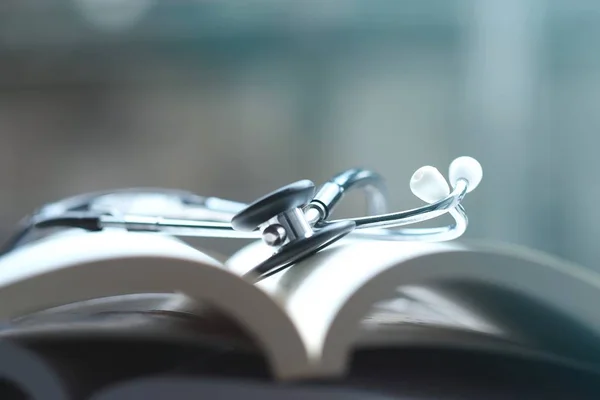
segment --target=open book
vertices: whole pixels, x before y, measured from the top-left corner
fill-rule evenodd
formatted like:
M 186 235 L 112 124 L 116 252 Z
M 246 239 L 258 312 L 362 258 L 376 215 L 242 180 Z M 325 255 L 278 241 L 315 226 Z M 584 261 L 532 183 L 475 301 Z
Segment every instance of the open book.
M 240 276 L 269 255 L 269 249 L 261 243 L 251 243 L 225 261 L 220 261 L 181 241 L 167 236 L 107 230 L 96 233 L 69 233 L 47 238 L 19 249 L 0 259 L 0 319 L 8 323 L 0 337 L 26 337 L 31 326 L 43 326 L 33 332 L 68 334 L 70 326 L 92 335 L 93 329 L 84 324 L 61 324 L 59 316 L 88 315 L 116 310 L 181 315 L 201 321 L 216 310 L 230 319 L 265 356 L 273 376 L 281 380 L 292 380 L 341 376 L 346 372 L 356 349 L 419 346 L 457 347 L 526 354 L 540 352 L 590 363 L 599 360 L 600 326 L 600 276 L 594 272 L 549 256 L 517 247 L 458 243 L 409 243 L 345 239 L 288 269 L 254 285 Z M 161 330 L 159 324 L 138 326 L 138 335 L 176 335 L 178 330 L 168 326 Z M 136 331 L 135 322 L 124 326 L 116 324 L 94 328 L 95 332 Z M 182 338 L 193 340 L 194 332 L 187 329 Z

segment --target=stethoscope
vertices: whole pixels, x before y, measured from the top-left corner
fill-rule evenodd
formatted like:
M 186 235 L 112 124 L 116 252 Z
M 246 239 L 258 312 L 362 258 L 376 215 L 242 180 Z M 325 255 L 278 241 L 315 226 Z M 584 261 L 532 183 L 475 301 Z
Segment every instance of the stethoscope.
M 385 180 L 378 174 L 367 169 L 350 169 L 334 176 L 317 190 L 311 180 L 301 180 L 282 187 L 249 204 L 212 197 L 200 196 L 186 191 L 150 188 L 125 189 L 84 194 L 45 205 L 22 221 L 18 230 L 5 246 L 1 254 L 5 254 L 25 243 L 30 234 L 39 229 L 56 228 L 77 228 L 89 231 L 100 231 L 107 228 L 119 228 L 134 232 L 151 232 L 183 237 L 188 236 L 251 239 L 260 239 L 273 249 L 273 254 L 244 275 L 256 283 L 312 255 L 347 235 L 366 239 L 412 241 L 446 241 L 460 237 L 467 229 L 468 219 L 461 203 L 466 194 L 478 187 L 482 177 L 482 166 L 472 157 L 459 157 L 449 165 L 449 184 L 440 172 L 432 166 L 421 167 L 410 178 L 410 188 L 413 193 L 428 205 L 399 212 L 387 213 Z M 333 220 L 328 219 L 339 202 L 348 192 L 355 189 L 362 189 L 366 193 L 368 216 Z M 389 229 L 433 219 L 448 212 L 455 219 L 453 224 L 439 228 Z

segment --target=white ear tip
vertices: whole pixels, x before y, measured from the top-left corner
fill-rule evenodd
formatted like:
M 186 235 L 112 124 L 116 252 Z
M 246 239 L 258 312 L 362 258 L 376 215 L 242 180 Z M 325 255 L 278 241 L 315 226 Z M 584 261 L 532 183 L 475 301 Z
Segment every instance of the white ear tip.
M 468 187 L 467 192 L 470 192 L 476 188 L 479 184 L 481 182 L 483 173 L 481 165 L 476 159 L 466 156 L 456 158 L 450 165 L 449 172 L 449 179 L 452 186 L 454 187 L 459 179 L 464 179 L 468 181 Z
M 442 199 L 448 196 L 450 192 L 448 184 L 442 174 L 435 168 L 431 166 L 425 166 L 418 169 L 411 178 L 410 185 L 411 190 L 415 196 L 428 203 L 433 203 Z

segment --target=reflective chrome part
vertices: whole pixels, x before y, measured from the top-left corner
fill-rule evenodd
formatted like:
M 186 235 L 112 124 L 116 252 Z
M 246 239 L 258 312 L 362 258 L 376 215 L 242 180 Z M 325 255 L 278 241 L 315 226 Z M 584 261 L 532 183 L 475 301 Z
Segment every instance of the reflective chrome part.
M 324 207 L 321 203 L 317 202 L 311 202 L 304 208 L 305 217 L 308 223 L 313 226 L 318 222 L 325 219 L 326 211 Z
M 367 211 L 369 215 L 387 213 L 387 190 L 383 178 L 378 174 L 372 171 L 363 169 L 350 169 L 335 176 L 323 185 L 316 194 L 311 204 L 317 203 L 323 206 L 325 214 L 321 219 L 327 218 L 332 212 L 337 204 L 348 191 L 356 189 L 363 189 L 366 195 L 367 201 Z
M 308 222 L 305 217 L 304 213 L 300 208 L 295 208 L 283 214 L 278 218 L 280 223 L 285 229 L 287 233 L 289 240 L 292 241 L 310 236 L 313 232 L 312 227 Z
M 100 221 L 102 227 L 109 228 L 123 228 L 131 231 L 146 232 L 160 232 L 177 236 L 207 237 L 249 239 L 257 239 L 261 237 L 261 233 L 257 231 L 249 232 L 234 231 L 230 224 L 226 222 L 198 221 L 157 217 L 133 216 L 120 217 L 108 216 L 101 216 Z
M 321 205 L 326 212 L 325 218 L 327 218 L 329 214 L 331 209 L 335 206 L 342 197 L 344 190 L 341 186 L 333 182 L 326 182 L 319 190 L 311 203 L 316 203 Z
M 264 229 L 262 233 L 262 237 L 264 242 L 269 246 L 273 247 L 282 245 L 286 241 L 287 235 L 285 228 L 281 225 L 277 224 L 272 224 Z

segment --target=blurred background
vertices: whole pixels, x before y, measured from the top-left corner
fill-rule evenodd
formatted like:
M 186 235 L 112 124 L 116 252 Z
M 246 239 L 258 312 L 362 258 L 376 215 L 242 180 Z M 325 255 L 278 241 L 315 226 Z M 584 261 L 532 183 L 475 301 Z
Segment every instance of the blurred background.
M 387 176 L 393 209 L 420 206 L 407 185 L 414 170 L 428 163 L 446 173 L 449 162 L 460 154 L 478 157 L 484 168 L 483 184 L 465 202 L 471 224 L 466 237 L 518 243 L 597 268 L 600 182 L 596 179 L 600 121 L 600 3 L 592 0 L 235 0 L 3 0 L 0 5 L 0 236 L 5 239 L 20 218 L 41 204 L 86 191 L 135 186 L 167 187 L 247 201 L 294 180 L 308 178 L 319 184 L 343 169 L 361 165 Z M 340 216 L 363 214 L 363 199 L 357 194 L 340 207 Z M 206 246 L 230 253 L 237 243 L 206 242 Z

